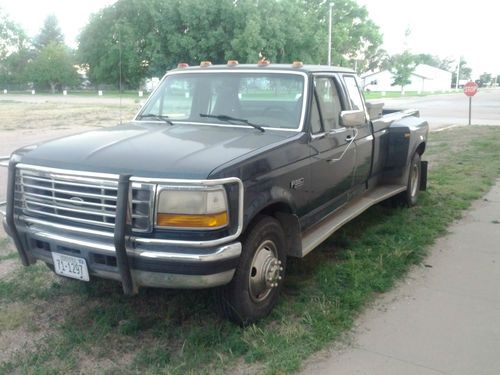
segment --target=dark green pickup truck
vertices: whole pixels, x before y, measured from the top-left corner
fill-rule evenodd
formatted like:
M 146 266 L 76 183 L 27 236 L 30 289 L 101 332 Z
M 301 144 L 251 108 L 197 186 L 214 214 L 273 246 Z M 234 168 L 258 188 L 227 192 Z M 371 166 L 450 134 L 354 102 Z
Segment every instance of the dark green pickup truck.
M 366 105 L 352 70 L 323 66 L 308 66 L 297 62 L 290 65 L 269 64 L 239 65 L 235 62 L 217 66 L 205 62 L 199 67 L 180 66 L 167 74 L 131 123 L 55 140 L 17 150 L 8 159 L 8 188 L 3 223 L 14 241 L 23 264 L 28 267 L 39 259 L 60 275 L 86 281 L 99 277 L 120 280 L 126 294 L 134 294 L 139 287 L 184 288 L 213 288 L 222 314 L 241 324 L 250 323 L 269 314 L 276 302 L 285 278 L 287 257 L 304 257 L 336 230 L 371 206 L 391 197 L 412 206 L 426 183 L 426 163 L 420 160 L 427 143 L 428 123 L 418 117 L 418 111 L 386 111 L 381 107 Z

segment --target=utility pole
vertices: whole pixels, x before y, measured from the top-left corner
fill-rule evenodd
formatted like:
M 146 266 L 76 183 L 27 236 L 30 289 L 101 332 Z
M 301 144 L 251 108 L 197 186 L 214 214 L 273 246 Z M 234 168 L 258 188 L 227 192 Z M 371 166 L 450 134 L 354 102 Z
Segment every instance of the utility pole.
M 459 86 L 460 74 L 460 70 L 461 56 L 459 56 L 458 64 L 457 67 L 456 80 L 456 84 L 455 89 L 458 90 Z
M 332 2 L 330 3 L 329 4 L 329 21 L 328 40 L 328 66 L 331 66 L 332 58 L 332 16 L 333 2 Z

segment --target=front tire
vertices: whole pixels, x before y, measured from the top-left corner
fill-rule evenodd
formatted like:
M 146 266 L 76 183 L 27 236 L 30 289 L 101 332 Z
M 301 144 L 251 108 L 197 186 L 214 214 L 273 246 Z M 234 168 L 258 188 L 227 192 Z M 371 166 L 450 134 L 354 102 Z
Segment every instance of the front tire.
M 285 237 L 280 223 L 274 218 L 267 216 L 260 216 L 248 229 L 243 241 L 243 248 L 239 263 L 232 281 L 227 285 L 216 289 L 216 296 L 218 308 L 223 316 L 240 325 L 247 325 L 255 322 L 269 315 L 277 301 L 283 284 L 286 266 Z

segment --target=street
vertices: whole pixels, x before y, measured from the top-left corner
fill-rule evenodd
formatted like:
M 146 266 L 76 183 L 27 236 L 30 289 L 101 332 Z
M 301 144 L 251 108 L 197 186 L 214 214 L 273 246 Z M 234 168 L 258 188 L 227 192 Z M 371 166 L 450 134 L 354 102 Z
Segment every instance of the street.
M 411 97 L 400 99 L 382 99 L 372 100 L 372 102 L 384 102 L 386 108 L 414 108 L 420 110 L 420 116 L 427 119 L 432 130 L 442 129 L 451 126 L 468 124 L 468 112 L 469 98 L 462 92 L 459 93 L 435 95 L 422 97 Z M 500 89 L 486 89 L 482 88 L 472 99 L 472 125 L 500 125 Z

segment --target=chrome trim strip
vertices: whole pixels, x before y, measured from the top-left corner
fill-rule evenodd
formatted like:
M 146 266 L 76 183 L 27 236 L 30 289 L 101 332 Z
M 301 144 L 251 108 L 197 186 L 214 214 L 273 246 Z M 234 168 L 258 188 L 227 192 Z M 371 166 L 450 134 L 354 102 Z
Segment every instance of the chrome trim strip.
M 61 198 L 55 197 L 51 197 L 44 195 L 33 193 L 27 192 L 23 192 L 24 196 L 28 196 L 45 201 L 50 200 L 63 202 L 67 203 L 74 204 L 74 201 L 70 199 Z M 107 208 L 116 209 L 115 205 L 104 204 L 89 202 L 83 202 L 82 201 L 81 206 L 102 207 Z M 142 203 L 142 201 L 134 201 L 134 203 Z M 39 202 L 35 200 L 34 200 L 31 202 Z M 59 207 L 65 207 L 63 206 L 56 206 Z M 108 212 L 113 212 L 111 211 L 105 211 Z M 44 188 L 39 189 L 40 190 Z
M 224 127 L 232 127 L 239 128 L 254 129 L 253 126 L 228 123 L 207 123 L 195 122 L 183 120 L 170 120 L 175 124 L 181 124 L 205 126 Z M 262 125 L 263 128 L 267 130 L 293 132 L 296 133 L 300 131 L 296 128 L 279 128 L 269 127 Z M 144 120 L 135 120 L 135 119 L 130 122 L 137 123 L 144 123 L 146 122 L 151 123 L 155 123 L 164 124 L 164 121 L 157 121 L 152 119 Z
M 26 207 L 28 208 L 25 208 L 27 211 L 36 213 L 44 216 L 48 216 L 62 219 L 66 219 L 70 221 L 76 222 L 98 226 L 113 228 L 115 223 L 100 222 L 97 223 L 96 221 L 83 219 L 70 216 L 65 216 L 61 215 L 33 209 Z
M 156 252 L 137 249 L 132 250 L 128 250 L 128 253 L 141 257 L 152 259 L 177 261 L 182 262 L 204 262 L 219 261 L 239 257 L 242 250 L 242 246 L 240 242 L 236 242 L 217 248 L 214 252 L 207 254 L 193 254 L 185 253 L 163 252 Z
M 107 232 L 78 227 L 75 227 L 67 225 L 49 222 L 44 220 L 39 219 L 22 215 L 23 216 L 19 216 L 19 220 L 31 224 L 45 226 L 61 230 L 66 231 L 84 234 L 89 234 L 97 236 L 109 238 L 113 238 L 113 232 Z
M 81 192 L 82 191 L 76 191 L 60 189 L 34 185 L 21 182 L 21 186 L 40 190 L 45 190 L 69 195 L 86 197 L 88 198 L 92 198 L 108 200 L 117 200 L 116 196 L 112 196 L 97 194 Z M 98 189 L 97 185 L 95 188 Z M 104 186 L 103 189 L 105 189 Z M 60 182 L 55 182 L 58 183 Z
M 94 241 L 89 241 L 66 237 L 61 235 L 50 233 L 42 231 L 35 230 L 30 233 L 30 236 L 36 237 L 59 242 L 65 244 L 72 246 L 78 246 L 87 248 L 94 249 L 106 252 L 110 254 L 115 254 L 115 250 L 114 245 L 107 245 L 103 243 L 99 243 Z
M 116 213 L 109 211 L 100 211 L 88 209 L 89 210 L 84 210 L 67 207 L 58 205 L 54 205 L 40 202 L 36 201 L 26 201 L 26 210 L 31 211 L 37 211 L 29 207 L 30 205 L 40 206 L 55 209 L 53 210 L 58 210 L 72 212 L 76 213 L 89 215 L 102 216 L 112 218 L 116 217 Z M 74 217 L 61 214 L 57 214 L 57 216 L 70 218 Z M 39 212 L 46 212 L 44 211 L 38 211 Z M 99 226 L 101 223 L 99 221 Z
M 230 244 L 222 246 L 207 254 L 197 254 L 170 252 L 156 252 L 147 250 L 135 249 L 127 249 L 127 253 L 134 256 L 151 259 L 156 259 L 166 261 L 186 262 L 199 263 L 225 260 L 235 258 L 241 255 L 242 247 L 241 242 L 235 242 Z M 81 240 L 39 230 L 33 230 L 29 235 L 34 237 L 72 246 L 82 247 L 93 250 L 98 250 L 112 255 L 116 254 L 114 244 L 109 244 L 101 243 L 94 241 Z
M 111 174 L 95 172 L 80 171 L 76 170 L 63 169 L 48 167 L 39 166 L 21 163 L 20 163 L 15 166 L 19 169 L 25 169 L 37 171 L 42 172 L 57 173 L 55 174 L 69 175 L 77 177 L 86 177 L 112 180 L 116 180 L 116 185 L 119 175 L 115 174 Z M 98 182 L 104 182 L 99 180 L 95 180 Z
M 53 177 L 58 177 L 61 179 L 57 180 L 57 184 L 65 185 L 83 187 L 87 187 L 96 189 L 100 188 L 104 188 L 107 190 L 117 190 L 117 184 L 113 181 L 101 180 L 90 180 L 100 184 L 99 186 L 95 184 L 89 184 L 81 183 L 70 181 L 64 176 L 51 176 Z M 21 176 L 24 178 L 37 181 L 46 182 L 51 181 L 46 178 L 43 178 L 32 175 Z M 109 185 L 104 186 L 107 182 Z M 75 176 L 71 178 L 76 179 Z
M 1 201 L 0 204 L 0 215 L 4 217 L 6 216 L 6 210 L 7 202 L 5 201 Z

